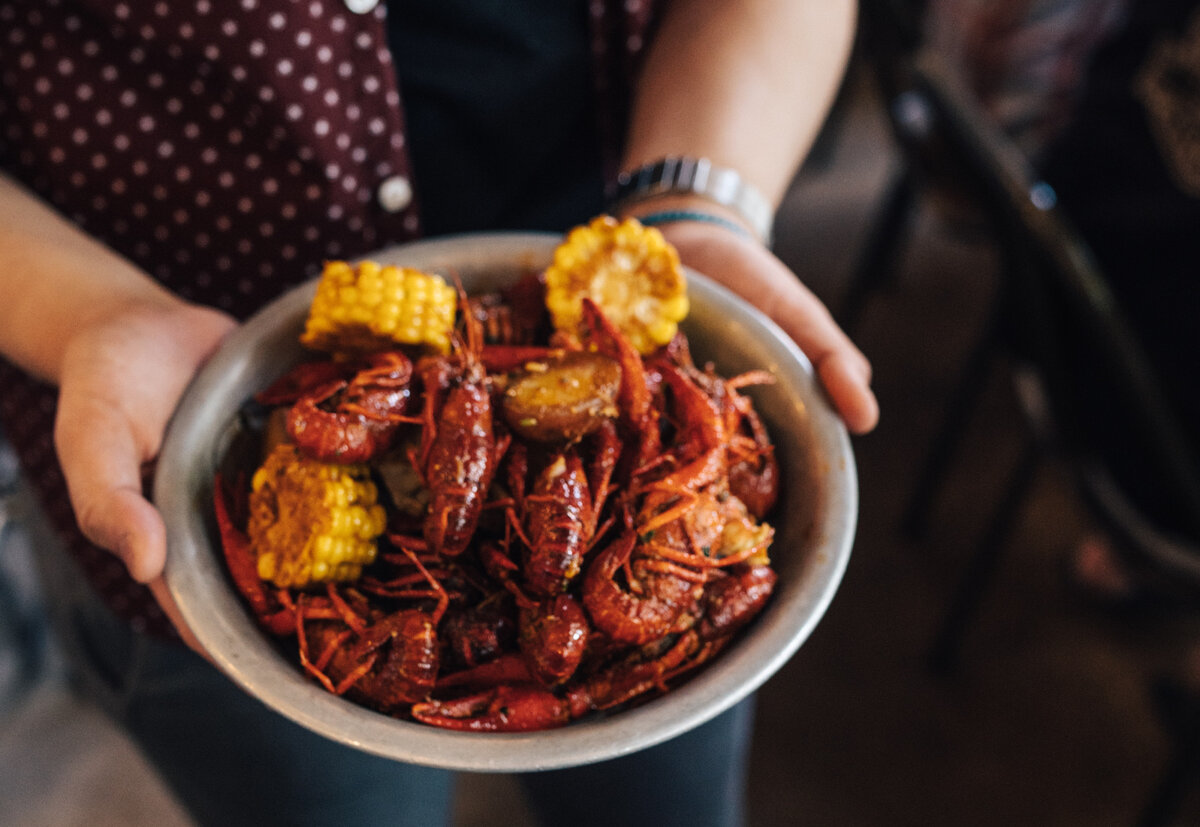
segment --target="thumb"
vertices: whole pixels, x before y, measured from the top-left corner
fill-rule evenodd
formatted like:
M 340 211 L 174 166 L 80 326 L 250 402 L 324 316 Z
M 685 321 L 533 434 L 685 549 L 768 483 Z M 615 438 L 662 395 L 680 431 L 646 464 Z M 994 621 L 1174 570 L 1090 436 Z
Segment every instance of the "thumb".
M 55 431 L 56 446 L 67 483 L 70 498 L 80 529 L 90 541 L 117 554 L 135 580 L 146 583 L 162 574 L 166 553 L 165 527 L 160 514 L 142 495 L 141 455 L 128 423 L 115 411 L 103 406 L 79 405 L 65 393 L 61 400 Z
M 165 527 L 159 513 L 142 495 L 140 489 L 123 486 L 111 488 L 88 497 L 76 509 L 81 529 L 92 542 L 115 553 L 124 563 L 131 577 L 141 583 L 147 583 L 161 575 L 165 564 Z

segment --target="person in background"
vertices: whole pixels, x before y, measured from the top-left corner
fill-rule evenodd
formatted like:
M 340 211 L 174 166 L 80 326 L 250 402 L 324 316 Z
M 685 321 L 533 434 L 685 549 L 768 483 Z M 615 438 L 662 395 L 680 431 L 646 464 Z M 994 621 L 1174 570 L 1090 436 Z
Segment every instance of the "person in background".
M 201 823 L 445 823 L 451 803 L 452 775 L 379 759 L 326 741 L 265 710 L 179 642 L 194 642 L 174 614 L 161 577 L 166 553 L 163 521 L 142 493 L 168 419 L 190 377 L 238 322 L 287 288 L 316 274 L 324 260 L 356 256 L 422 236 L 502 228 L 563 231 L 609 209 L 660 227 L 686 263 L 730 287 L 773 317 L 803 348 L 850 430 L 863 434 L 877 422 L 868 361 L 834 324 L 825 308 L 768 249 L 770 215 L 816 136 L 840 82 L 854 34 L 855 5 L 851 0 L 475 1 L 259 0 L 174 4 L 149 0 L 0 0 L 0 421 L 67 552 L 46 548 L 49 587 L 61 634 L 85 685 L 132 736 Z M 746 703 L 686 736 L 622 760 L 526 778 L 534 806 L 550 823 L 737 824 L 742 818 L 750 709 Z M 617 182 L 676 157 L 704 159 L 738 177 L 750 195 L 731 204 L 682 180 L 651 198 L 627 183 L 611 201 Z

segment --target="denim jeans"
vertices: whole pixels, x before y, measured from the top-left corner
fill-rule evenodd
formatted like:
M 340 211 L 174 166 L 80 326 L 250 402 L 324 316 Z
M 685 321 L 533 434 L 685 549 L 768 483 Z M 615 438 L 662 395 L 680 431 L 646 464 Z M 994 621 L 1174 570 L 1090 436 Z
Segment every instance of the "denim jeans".
M 61 643 L 82 691 L 99 705 L 131 736 L 194 818 L 202 825 L 292 825 L 391 824 L 430 827 L 450 823 L 455 773 L 396 762 L 338 744 L 297 725 L 251 697 L 203 659 L 181 646 L 138 633 L 114 615 L 97 599 L 59 549 L 45 549 L 47 591 Z M 749 699 L 704 725 L 666 743 L 612 761 L 520 776 L 531 807 L 545 826 L 672 825 L 735 827 L 743 823 L 744 790 L 754 706 Z

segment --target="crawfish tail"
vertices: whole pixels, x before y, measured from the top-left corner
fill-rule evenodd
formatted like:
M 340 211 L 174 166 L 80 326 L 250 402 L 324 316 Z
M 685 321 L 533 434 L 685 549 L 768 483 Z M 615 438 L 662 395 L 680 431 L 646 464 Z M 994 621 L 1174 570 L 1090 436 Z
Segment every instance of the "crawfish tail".
M 585 607 L 595 627 L 614 640 L 635 645 L 642 645 L 665 635 L 692 601 L 697 586 L 669 573 L 648 572 L 642 579 L 642 595 L 622 590 L 615 580 L 616 574 L 633 552 L 638 537 L 631 531 L 620 536 L 596 556 L 584 578 L 582 595 Z
M 457 556 L 464 551 L 474 533 L 496 465 L 491 398 L 483 380 L 463 382 L 451 389 L 441 412 L 440 423 L 430 449 L 425 475 L 432 496 L 424 527 L 424 537 L 429 547 L 449 556 Z
M 539 476 L 532 494 L 526 498 L 529 547 L 525 556 L 524 572 L 526 587 L 532 593 L 541 597 L 549 597 L 561 593 L 581 569 L 584 554 L 590 542 L 595 523 L 590 489 L 582 461 L 575 451 L 567 450 L 548 465 Z
M 565 725 L 570 719 L 570 713 L 566 703 L 551 692 L 537 685 L 504 685 L 460 699 L 444 701 L 431 701 L 413 704 L 412 715 L 418 721 L 443 728 L 472 731 L 510 732 L 540 730 Z

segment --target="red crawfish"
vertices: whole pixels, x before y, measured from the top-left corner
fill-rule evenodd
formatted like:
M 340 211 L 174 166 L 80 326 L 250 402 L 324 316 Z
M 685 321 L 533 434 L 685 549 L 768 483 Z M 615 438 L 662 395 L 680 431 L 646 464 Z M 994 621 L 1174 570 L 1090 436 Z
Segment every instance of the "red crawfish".
M 738 498 L 721 495 L 719 485 L 716 493 L 708 489 L 690 495 L 688 508 L 676 514 L 673 506 L 666 506 L 662 513 L 668 520 L 660 525 L 650 520 L 640 534 L 629 530 L 598 555 L 585 575 L 582 598 L 595 627 L 614 640 L 639 645 L 671 632 L 684 622 L 713 584 L 727 578 L 721 571 L 753 563 L 759 578 L 774 577 L 773 570 L 765 564 L 766 551 L 775 535 L 771 526 L 755 521 Z M 739 583 L 740 593 L 752 591 L 748 579 Z M 624 574 L 625 588 L 618 583 L 617 574 Z M 732 583 L 719 588 L 733 588 Z
M 330 692 L 345 695 L 381 711 L 398 710 L 414 702 L 426 699 L 434 689 L 439 668 L 439 649 L 434 616 L 416 609 L 405 609 L 370 621 L 355 616 L 348 622 L 342 619 L 298 622 L 301 664 L 313 676 Z
M 740 392 L 748 386 L 773 384 L 776 380 L 773 374 L 764 370 L 752 370 L 727 379 L 716 374 L 709 365 L 702 371 L 694 365 L 686 338 L 680 334 L 651 362 L 654 369 L 666 368 L 688 379 L 709 397 L 718 410 L 726 437 L 729 492 L 742 500 L 754 516 L 761 519 L 770 512 L 778 498 L 780 479 L 779 467 L 769 435 L 750 397 Z
M 671 363 L 658 367 L 671 392 L 675 436 L 666 453 L 645 470 L 634 484 L 637 512 L 634 525 L 596 557 L 586 575 L 583 587 L 583 601 L 595 626 L 614 640 L 641 646 L 664 635 L 698 598 L 708 574 L 704 569 L 713 564 L 705 552 L 718 544 L 724 523 L 724 512 L 715 496 L 704 489 L 725 482 L 725 430 L 717 407 L 701 389 Z M 618 572 L 624 572 L 625 588 L 616 581 Z
M 228 569 L 235 586 L 247 603 L 257 622 L 272 633 L 281 636 L 291 634 L 295 629 L 296 618 L 295 609 L 288 592 L 283 589 L 268 589 L 267 585 L 258 575 L 256 563 L 247 535 L 237 527 L 230 505 L 231 500 L 222 475 L 214 474 L 213 495 L 216 521 L 222 542 L 222 548 Z
M 375 709 L 392 711 L 429 697 L 435 687 L 440 667 L 440 644 L 436 630 L 449 605 L 449 594 L 414 552 L 405 549 L 406 557 L 428 582 L 428 589 L 414 590 L 415 597 L 434 597 L 437 601 L 432 610 L 409 608 L 388 612 L 373 608 L 369 599 L 355 589 L 340 590 L 332 583 L 326 585 L 326 599 L 333 612 L 325 611 L 314 624 L 312 615 L 298 610 L 296 624 L 300 660 L 303 668 L 333 694 L 345 694 Z M 309 596 L 302 594 L 297 603 L 303 603 Z
M 642 645 L 668 634 L 677 620 L 700 598 L 704 575 L 689 576 L 669 567 L 645 566 L 645 558 L 630 562 L 637 543 L 637 536 L 631 529 L 618 537 L 593 558 L 583 582 L 582 599 L 594 626 L 612 640 L 633 645 Z M 618 572 L 625 572 L 625 588 L 618 583 Z
M 481 671 L 474 674 L 472 681 L 455 681 L 454 685 L 483 687 L 463 697 L 415 703 L 411 711 L 418 721 L 445 728 L 472 731 L 527 731 L 561 726 L 594 710 L 609 709 L 650 692 L 666 691 L 669 683 L 711 659 L 729 643 L 735 633 L 760 612 L 773 591 L 776 573 L 767 566 L 742 564 L 717 578 L 706 588 L 699 621 L 688 630 L 653 640 L 600 671 L 556 689 L 533 682 L 524 672 L 525 664 L 510 660 L 489 675 Z M 496 683 L 485 687 L 487 677 L 494 677 Z
M 765 518 L 777 502 L 780 485 L 780 473 L 777 458 L 765 426 L 754 408 L 748 404 L 738 404 L 743 409 L 739 426 L 730 442 L 729 483 L 730 492 L 744 502 L 751 514 L 760 519 Z M 746 397 L 738 396 L 742 403 L 747 403 Z
M 286 421 L 288 434 L 303 454 L 319 461 L 344 464 L 364 462 L 386 450 L 400 423 L 415 421 L 405 415 L 411 394 L 412 362 L 400 351 L 387 351 L 344 363 L 330 361 L 300 365 L 256 397 L 263 404 L 291 404 Z
M 522 445 L 518 445 L 509 461 L 509 484 L 517 503 L 517 511 L 508 513 L 524 546 L 522 573 L 525 590 L 536 597 L 547 598 L 562 593 L 581 570 L 584 557 L 596 537 L 598 521 L 611 490 L 611 479 L 621 448 L 615 425 L 606 419 L 595 433 L 585 438 L 592 461 L 588 469 L 577 446 L 571 445 L 553 454 L 539 473 L 530 492 L 524 494 L 527 453 Z
M 496 546 L 485 542 L 480 549 L 480 560 L 488 574 L 514 597 L 518 611 L 516 617 L 518 647 L 523 665 L 523 674 L 527 680 L 537 680 L 549 686 L 569 679 L 584 657 L 589 639 L 590 625 L 586 614 L 576 598 L 569 594 L 561 593 L 538 600 L 527 595 L 514 578 L 519 566 Z M 472 679 L 465 675 L 462 679 L 468 682 Z
M 650 381 L 645 365 L 638 351 L 590 298 L 582 299 L 582 313 L 585 346 L 608 356 L 620 363 L 622 375 L 618 397 L 621 426 L 636 443 L 633 459 L 639 465 L 653 458 L 659 449 L 658 431 Z
M 502 591 L 490 595 L 475 605 L 449 610 L 439 630 L 447 663 L 471 669 L 492 661 L 513 648 L 516 640 L 516 612 L 514 608 L 512 595 Z
M 608 709 L 651 691 L 665 688 L 666 682 L 709 658 L 720 646 L 705 646 L 695 631 L 678 636 L 674 641 L 663 638 L 585 680 L 576 681 L 557 691 L 537 683 L 504 683 L 458 698 L 417 703 L 412 706 L 413 717 L 421 722 L 443 728 L 472 731 L 513 732 L 545 729 L 561 726 L 594 710 Z
M 586 613 L 575 597 L 569 594 L 561 594 L 521 608 L 518 621 L 518 644 L 533 676 L 547 686 L 557 685 L 572 677 L 586 653 L 590 627 Z
M 497 440 L 494 432 L 491 384 L 478 355 L 482 344 L 478 321 L 467 315 L 465 319 L 468 340 L 466 347 L 456 339 L 456 352 L 444 357 L 425 357 L 418 366 L 425 389 L 425 404 L 422 419 L 424 431 L 420 455 L 414 460 L 430 493 L 430 502 L 423 526 L 423 536 L 429 550 L 453 557 L 463 553 L 474 534 L 487 492 L 508 440 Z

